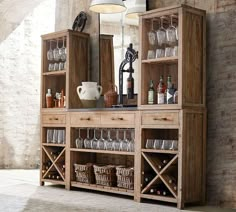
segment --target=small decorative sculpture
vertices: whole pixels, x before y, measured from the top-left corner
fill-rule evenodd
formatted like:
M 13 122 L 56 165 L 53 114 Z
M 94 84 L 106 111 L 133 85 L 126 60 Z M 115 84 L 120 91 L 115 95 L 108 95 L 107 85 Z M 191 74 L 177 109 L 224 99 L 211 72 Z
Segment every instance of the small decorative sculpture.
M 72 31 L 76 31 L 80 30 L 80 32 L 82 32 L 86 24 L 87 18 L 87 14 L 85 12 L 81 11 L 75 19 L 73 23 L 72 29 L 74 30 Z
M 129 85 L 133 88 L 133 82 L 134 81 L 129 79 L 133 79 L 132 77 L 132 73 L 134 73 L 133 65 L 132 64 L 138 57 L 138 51 L 135 51 L 133 48 L 133 44 L 131 43 L 127 49 L 127 51 L 125 55 L 125 58 L 120 65 L 119 70 L 119 104 L 123 104 L 123 73 L 126 72 L 130 73 L 128 80 L 130 80 L 129 83 L 131 83 L 132 85 Z M 128 94 L 128 99 L 130 95 L 132 98 L 133 96 L 133 90 L 132 88 L 130 91 L 131 92 L 129 96 Z M 129 67 L 128 69 L 124 69 L 125 65 L 128 64 L 129 62 Z

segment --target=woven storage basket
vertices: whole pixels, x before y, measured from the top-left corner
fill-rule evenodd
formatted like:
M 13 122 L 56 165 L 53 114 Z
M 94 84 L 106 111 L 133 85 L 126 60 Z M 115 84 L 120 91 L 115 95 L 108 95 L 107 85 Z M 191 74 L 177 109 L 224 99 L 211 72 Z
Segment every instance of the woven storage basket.
M 111 165 L 102 166 L 94 165 L 93 164 L 95 176 L 96 182 L 96 184 L 100 185 L 109 186 L 115 186 L 116 184 L 116 171 L 115 166 Z
M 74 164 L 76 176 L 76 181 L 84 183 L 88 183 L 90 184 L 94 183 L 95 176 L 94 178 L 93 164 L 89 163 L 87 164 Z
M 134 188 L 134 169 L 133 167 L 127 168 L 120 166 L 118 166 L 117 168 L 116 166 L 117 183 L 117 187 L 125 188 L 128 189 L 133 190 Z

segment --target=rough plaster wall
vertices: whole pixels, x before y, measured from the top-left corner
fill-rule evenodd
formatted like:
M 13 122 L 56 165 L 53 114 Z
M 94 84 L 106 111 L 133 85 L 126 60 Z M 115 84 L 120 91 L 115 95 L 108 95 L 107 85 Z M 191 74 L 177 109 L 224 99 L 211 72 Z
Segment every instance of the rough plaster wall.
M 12 31 L 16 29 L 27 14 L 35 8 L 42 0 L 0 0 L 0 24 L 1 28 L 0 33 L 0 42 L 7 38 L 7 37 Z
M 49 32 L 54 31 L 55 17 L 55 0 L 48 0 L 42 2 L 38 7 L 34 9 L 32 13 L 25 18 L 21 23 L 0 45 L 0 97 L 0 168 L 33 168 L 37 167 L 39 163 L 40 125 L 39 126 L 40 118 L 39 119 L 40 112 L 40 83 L 41 61 L 41 35 Z
M 185 3 L 203 9 L 207 10 L 207 98 L 208 120 L 207 155 L 207 200 L 208 204 L 217 205 L 224 207 L 236 208 L 236 192 L 235 188 L 236 182 L 236 111 L 236 71 L 236 1 L 234 0 L 176 0 L 162 0 L 158 1 L 150 0 L 150 8 L 155 8 L 174 5 L 178 3 Z

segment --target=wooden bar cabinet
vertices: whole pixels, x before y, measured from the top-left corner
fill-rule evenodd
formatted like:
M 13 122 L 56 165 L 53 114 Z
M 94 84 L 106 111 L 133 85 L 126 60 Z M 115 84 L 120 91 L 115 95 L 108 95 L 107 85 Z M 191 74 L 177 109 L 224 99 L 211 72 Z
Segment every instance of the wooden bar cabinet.
M 83 81 L 89 80 L 89 35 L 77 32 L 65 31 L 42 36 L 42 75 L 41 118 L 41 166 L 40 179 L 41 185 L 47 182 L 65 185 L 66 189 L 77 188 L 93 190 L 131 196 L 137 201 L 141 201 L 145 199 L 175 204 L 178 208 L 182 208 L 189 203 L 204 204 L 205 200 L 206 129 L 206 95 L 205 50 L 206 46 L 205 35 L 206 16 L 205 11 L 184 5 L 158 9 L 143 13 L 140 17 L 140 42 L 138 80 L 139 85 L 138 100 L 138 107 L 129 109 L 102 108 L 80 109 L 80 102 L 76 92 L 76 87 Z M 74 165 L 78 163 L 82 164 L 91 163 L 121 165 L 128 167 L 134 167 L 134 189 L 128 189 L 98 185 L 94 183 L 90 184 L 76 181 Z M 75 142 L 78 137 L 86 138 L 87 129 L 124 130 L 132 130 L 135 135 L 133 152 L 78 148 Z M 159 48 L 151 46 L 148 41 L 148 33 L 152 28 L 154 22 L 158 24 L 160 17 L 169 17 L 174 14 L 178 38 L 177 44 L 178 50 L 176 55 L 150 59 L 147 52 L 152 48 Z M 148 104 L 148 96 L 149 82 L 153 79 L 155 92 L 161 75 L 166 81 L 169 74 L 178 93 L 177 101 L 173 104 L 157 104 L 157 97 L 154 98 L 154 104 Z M 63 45 L 61 41 L 64 36 L 66 38 L 67 56 L 65 70 L 55 71 L 48 71 L 49 62 L 47 58 L 47 53 L 50 48 L 50 40 L 59 40 L 59 48 Z M 65 93 L 65 107 L 46 108 L 45 96 L 48 88 L 55 92 L 64 89 Z M 53 131 L 64 133 L 64 141 L 60 143 L 47 142 L 48 136 Z M 172 143 L 172 148 L 165 148 L 164 142 Z M 147 144 L 150 140 L 154 142 L 155 146 Z M 162 141 L 162 147 L 158 146 L 159 139 Z M 58 46 L 53 41 L 53 50 Z

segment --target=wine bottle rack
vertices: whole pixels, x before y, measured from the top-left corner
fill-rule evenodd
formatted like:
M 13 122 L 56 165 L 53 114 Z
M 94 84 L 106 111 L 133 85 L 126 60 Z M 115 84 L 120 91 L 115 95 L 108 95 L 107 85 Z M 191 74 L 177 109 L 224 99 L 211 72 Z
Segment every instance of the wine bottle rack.
M 42 173 L 42 179 L 44 180 L 48 180 L 65 181 L 65 148 L 63 147 L 51 147 L 43 146 L 42 149 L 44 157 Z
M 168 196 L 177 199 L 178 196 L 177 191 L 177 180 L 176 176 L 173 176 L 178 168 L 177 164 L 178 156 L 177 154 L 173 156 L 173 153 L 171 156 L 166 154 L 166 155 L 153 153 L 142 152 L 142 157 L 152 170 L 153 172 L 154 170 L 155 175 L 151 181 L 146 185 L 145 186 L 144 180 L 144 176 L 142 181 L 143 181 L 142 185 L 143 185 L 141 192 L 143 194 L 150 193 L 151 188 L 161 184 L 163 188 L 163 186 L 164 186 L 167 193 L 163 196 Z M 142 174 L 145 175 L 145 172 L 142 172 Z

